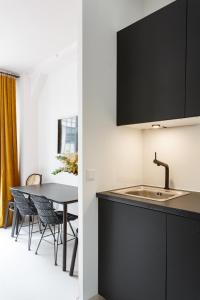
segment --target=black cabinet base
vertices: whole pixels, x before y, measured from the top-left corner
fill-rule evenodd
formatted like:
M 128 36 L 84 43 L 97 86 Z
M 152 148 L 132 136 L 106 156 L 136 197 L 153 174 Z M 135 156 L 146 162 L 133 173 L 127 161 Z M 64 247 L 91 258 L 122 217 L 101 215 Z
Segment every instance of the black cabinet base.
M 165 300 L 165 270 L 166 266 L 165 262 L 166 252 L 166 218 L 165 214 L 153 211 L 135 207 L 100 199 L 99 202 L 99 294 L 109 300 Z

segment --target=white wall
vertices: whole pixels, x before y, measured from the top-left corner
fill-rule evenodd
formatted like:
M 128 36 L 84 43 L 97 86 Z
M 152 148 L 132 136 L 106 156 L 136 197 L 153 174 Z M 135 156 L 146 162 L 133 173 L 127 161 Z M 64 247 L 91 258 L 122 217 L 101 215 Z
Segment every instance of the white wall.
M 142 137 L 141 132 L 128 128 L 120 128 L 116 127 L 116 32 L 122 28 L 132 23 L 142 16 L 143 10 L 141 1 L 119 0 L 106 1 L 98 0 L 84 0 L 83 3 L 83 105 L 83 140 L 82 157 L 83 167 L 82 174 L 83 192 L 82 199 L 80 199 L 81 211 L 83 211 L 83 242 L 81 239 L 81 248 L 83 251 L 83 271 L 80 275 L 83 282 L 81 299 L 87 300 L 96 294 L 98 289 L 98 211 L 97 200 L 95 196 L 95 192 L 133 184 L 138 184 L 142 182 Z M 94 181 L 88 181 L 86 175 L 88 170 L 95 174 Z
M 17 84 L 18 119 L 19 133 L 19 144 L 20 160 L 21 180 L 23 185 L 28 175 L 34 172 L 38 172 L 42 173 L 44 182 L 52 182 L 67 183 L 73 185 L 77 185 L 78 181 L 77 177 L 66 173 L 55 176 L 51 174 L 54 169 L 60 166 L 56 158 L 57 152 L 57 123 L 58 119 L 78 114 L 77 67 L 77 49 L 74 45 L 69 51 L 65 52 L 61 58 L 55 58 L 49 59 L 34 69 L 34 72 L 30 74 L 23 74 Z
M 51 174 L 53 170 L 60 166 L 60 164 L 56 158 L 57 152 L 57 133 L 58 119 L 64 118 L 69 116 L 78 115 L 78 103 L 77 80 L 77 57 L 76 52 L 71 54 L 65 61 L 60 64 L 54 66 L 53 70 L 48 71 L 45 77 L 40 78 L 40 84 L 37 83 L 38 88 L 40 85 L 40 91 L 37 96 L 38 106 L 38 163 L 40 172 L 42 173 L 44 182 L 55 182 L 77 186 L 78 182 L 77 176 L 66 173 L 62 173 L 55 176 Z
M 144 176 L 144 183 L 147 184 L 159 186 L 164 186 L 164 168 L 156 166 L 153 162 L 154 156 L 154 152 L 157 151 L 158 159 L 169 164 L 170 170 L 170 186 L 174 188 L 181 189 L 200 191 L 200 160 L 199 156 L 200 150 L 200 124 L 195 126 L 190 126 L 177 128 L 173 128 L 154 130 L 149 130 L 145 131 L 143 136 L 144 140 L 143 172 Z
M 155 11 L 175 1 L 173 0 L 143 0 L 144 16 L 154 12 Z
M 29 75 L 23 74 L 20 79 L 17 80 L 17 106 L 18 114 L 17 118 L 18 126 L 18 130 L 19 138 L 18 136 L 19 159 L 21 184 L 24 185 L 27 177 L 31 174 L 39 171 L 38 166 L 38 154 L 37 149 L 38 141 L 37 137 L 38 131 L 37 133 L 38 125 L 38 119 L 37 102 L 33 99 L 31 91 L 31 80 Z

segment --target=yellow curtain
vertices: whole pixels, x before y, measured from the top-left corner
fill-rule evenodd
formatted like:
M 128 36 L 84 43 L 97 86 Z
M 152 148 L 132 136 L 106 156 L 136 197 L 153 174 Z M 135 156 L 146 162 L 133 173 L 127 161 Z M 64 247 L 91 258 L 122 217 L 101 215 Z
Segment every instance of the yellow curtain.
M 4 226 L 5 214 L 8 203 L 11 198 L 10 187 L 19 185 L 18 161 L 17 148 L 17 137 L 16 114 L 16 79 L 9 76 L 4 75 L 0 75 L 0 227 Z

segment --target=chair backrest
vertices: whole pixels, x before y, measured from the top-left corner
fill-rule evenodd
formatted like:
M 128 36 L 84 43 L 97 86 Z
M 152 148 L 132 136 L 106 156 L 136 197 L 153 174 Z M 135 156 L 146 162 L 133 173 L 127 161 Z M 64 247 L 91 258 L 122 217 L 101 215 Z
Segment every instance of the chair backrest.
M 52 202 L 45 197 L 43 197 L 31 195 L 31 198 L 37 210 L 39 216 L 41 220 L 44 224 L 49 224 L 53 225 L 55 224 L 59 224 L 60 222 L 57 215 L 54 210 Z
M 29 176 L 28 177 L 26 181 L 26 185 L 28 186 L 29 185 L 38 185 L 42 183 L 42 175 L 40 174 L 34 173 L 36 174 L 32 174 Z
M 37 213 L 37 211 L 31 199 L 29 198 L 25 198 L 24 194 L 20 192 L 16 191 L 12 191 L 12 196 L 13 194 L 15 204 L 20 213 L 21 216 L 25 216 L 29 215 L 29 216 L 38 214 Z

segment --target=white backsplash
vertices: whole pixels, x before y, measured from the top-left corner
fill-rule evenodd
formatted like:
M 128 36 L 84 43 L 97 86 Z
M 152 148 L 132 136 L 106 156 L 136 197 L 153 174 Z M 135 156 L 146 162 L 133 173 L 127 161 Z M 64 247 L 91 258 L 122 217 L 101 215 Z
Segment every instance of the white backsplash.
M 165 172 L 163 167 L 159 167 L 153 164 L 154 152 L 157 152 L 157 158 L 169 164 L 170 172 L 170 187 L 189 190 L 200 191 L 200 124 L 195 126 L 178 127 L 174 128 L 158 129 L 147 130 L 143 131 L 143 179 L 145 184 L 160 186 L 164 186 L 164 176 Z

